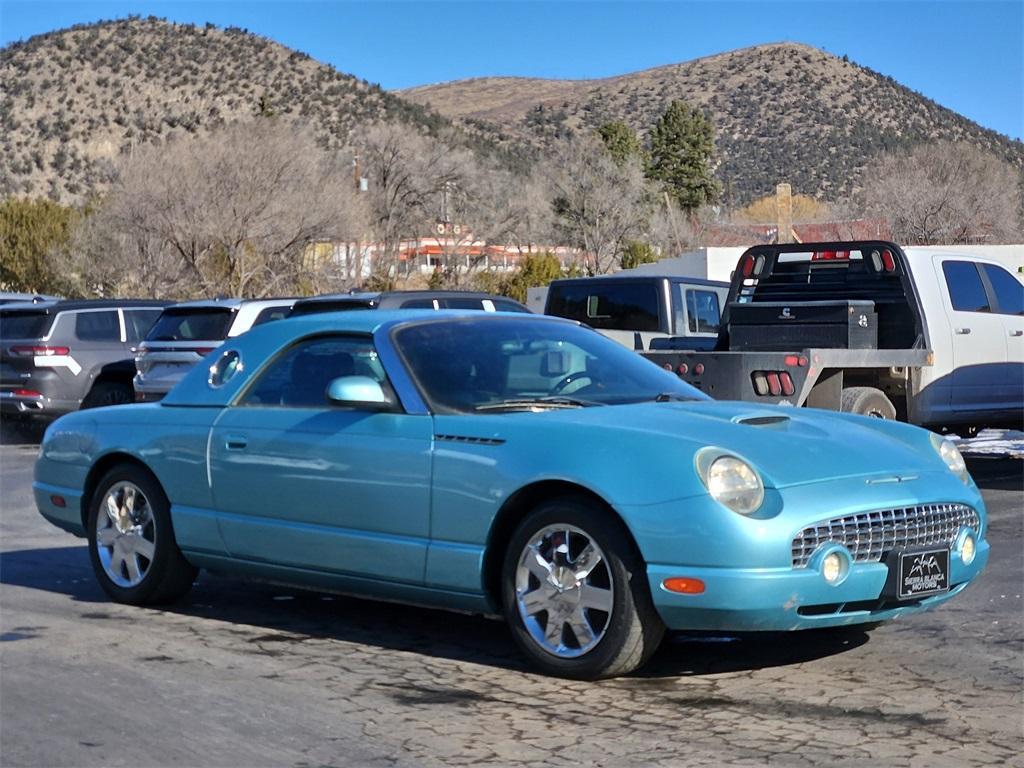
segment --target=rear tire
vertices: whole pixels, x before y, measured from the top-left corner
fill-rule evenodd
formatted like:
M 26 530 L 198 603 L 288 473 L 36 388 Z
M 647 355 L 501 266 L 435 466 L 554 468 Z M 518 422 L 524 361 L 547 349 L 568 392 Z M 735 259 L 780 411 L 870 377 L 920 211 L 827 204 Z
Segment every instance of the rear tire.
M 896 420 L 896 409 L 885 393 L 878 389 L 871 387 L 851 387 L 843 389 L 841 399 L 841 411 L 860 415 L 889 420 Z
M 131 464 L 122 464 L 111 469 L 99 482 L 90 504 L 87 527 L 90 557 L 94 572 L 102 588 L 114 601 L 134 605 L 145 605 L 172 602 L 189 591 L 198 572 L 183 556 L 175 541 L 169 510 L 170 505 L 159 483 L 146 470 Z
M 85 409 L 97 407 L 125 404 L 134 402 L 134 389 L 130 384 L 114 381 L 100 381 L 95 383 L 82 403 L 81 408 Z
M 505 618 L 518 645 L 535 665 L 550 675 L 587 680 L 625 675 L 643 665 L 656 650 L 666 630 L 652 602 L 643 562 L 635 551 L 628 533 L 608 511 L 588 500 L 576 497 L 561 497 L 542 504 L 520 523 L 507 545 L 502 573 L 502 594 Z

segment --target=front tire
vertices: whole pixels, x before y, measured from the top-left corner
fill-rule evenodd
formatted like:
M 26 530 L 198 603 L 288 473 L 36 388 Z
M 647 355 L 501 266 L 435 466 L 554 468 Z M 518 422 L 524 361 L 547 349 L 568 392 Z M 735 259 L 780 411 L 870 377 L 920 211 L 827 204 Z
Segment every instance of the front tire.
M 88 536 L 90 557 L 95 574 L 102 588 L 114 601 L 135 605 L 147 605 L 174 601 L 189 592 L 198 570 L 186 561 L 175 542 L 167 498 L 159 484 L 149 473 L 137 466 L 126 464 L 111 469 L 99 482 L 90 506 L 88 520 Z
M 578 679 L 595 679 L 629 674 L 648 660 L 658 646 L 666 630 L 651 601 L 643 563 L 631 545 L 629 534 L 608 511 L 585 499 L 565 496 L 542 504 L 522 521 L 512 536 L 506 550 L 502 575 L 502 593 L 505 618 L 517 643 L 534 664 L 549 674 Z

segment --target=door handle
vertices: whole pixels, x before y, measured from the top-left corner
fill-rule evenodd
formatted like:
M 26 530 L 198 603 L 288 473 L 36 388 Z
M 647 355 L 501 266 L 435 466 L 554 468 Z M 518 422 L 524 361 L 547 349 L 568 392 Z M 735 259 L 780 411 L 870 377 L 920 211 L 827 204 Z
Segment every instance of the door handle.
M 1015 337 L 1019 337 L 1023 335 L 1024 335 L 1024 330 L 1017 329 L 1015 330 L 1011 330 L 1009 333 L 1010 336 Z
M 244 450 L 247 446 L 247 439 L 245 436 L 237 435 L 230 435 L 225 438 L 225 448 L 228 450 Z
M 955 328 L 955 333 L 961 335 L 966 335 L 971 333 L 971 329 L 968 327 L 961 328 Z

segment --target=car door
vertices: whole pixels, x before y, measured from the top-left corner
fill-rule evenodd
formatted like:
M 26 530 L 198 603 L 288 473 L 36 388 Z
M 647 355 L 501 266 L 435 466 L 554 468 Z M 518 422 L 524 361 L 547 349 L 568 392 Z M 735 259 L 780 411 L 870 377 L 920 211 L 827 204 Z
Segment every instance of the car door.
M 983 275 L 987 281 L 991 298 L 994 299 L 994 309 L 1002 325 L 1004 341 L 1006 345 L 1006 364 L 998 380 L 1001 387 L 1000 401 L 1006 410 L 1016 412 L 1017 416 L 1024 407 L 1024 284 L 1001 266 L 986 263 L 981 265 Z
M 325 392 L 330 380 L 347 375 L 370 376 L 389 392 L 390 385 L 370 337 L 328 335 L 300 341 L 273 360 L 235 404 L 225 409 L 210 433 L 209 464 L 214 504 L 226 546 L 233 557 L 295 567 L 410 583 L 422 583 L 428 542 L 432 426 L 429 416 L 345 408 L 329 404 Z
M 1000 317 L 992 311 L 991 301 L 976 262 L 945 258 L 941 263 L 945 286 L 944 299 L 950 316 L 952 332 L 953 365 L 951 395 L 951 405 L 954 412 L 984 412 L 1000 409 L 1005 389 L 999 374 L 1006 364 L 1007 347 L 1004 339 L 1005 331 Z

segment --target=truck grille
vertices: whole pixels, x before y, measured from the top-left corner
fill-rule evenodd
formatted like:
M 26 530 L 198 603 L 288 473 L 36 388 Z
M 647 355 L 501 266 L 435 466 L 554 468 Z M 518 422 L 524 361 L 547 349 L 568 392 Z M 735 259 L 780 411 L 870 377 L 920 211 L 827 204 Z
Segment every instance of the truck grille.
M 962 526 L 969 526 L 980 535 L 978 513 L 969 506 L 956 503 L 939 503 L 862 513 L 829 519 L 804 528 L 792 540 L 792 564 L 794 568 L 805 568 L 813 552 L 823 543 L 834 542 L 845 546 L 850 552 L 855 562 L 878 562 L 892 549 L 924 545 L 951 545 Z

